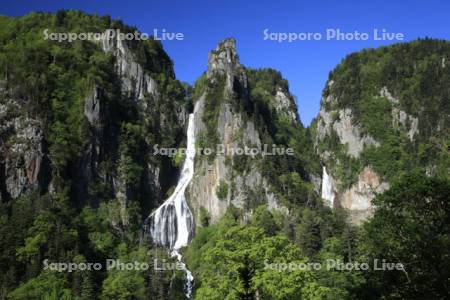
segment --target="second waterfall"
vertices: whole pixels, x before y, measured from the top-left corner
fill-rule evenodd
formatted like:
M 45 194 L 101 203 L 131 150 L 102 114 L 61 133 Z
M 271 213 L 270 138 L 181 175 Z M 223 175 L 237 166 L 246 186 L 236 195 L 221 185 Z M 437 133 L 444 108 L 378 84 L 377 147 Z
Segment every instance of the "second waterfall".
M 187 135 L 186 157 L 181 172 L 180 177 L 174 192 L 161 206 L 148 217 L 147 224 L 149 225 L 150 233 L 153 243 L 159 246 L 169 249 L 172 257 L 176 257 L 178 261 L 183 264 L 186 275 L 186 295 L 189 299 L 191 297 L 193 277 L 191 273 L 182 262 L 182 257 L 178 250 L 187 245 L 192 236 L 194 228 L 194 224 L 192 215 L 187 203 L 185 195 L 185 191 L 191 180 L 194 174 L 195 142 L 195 136 L 194 115 L 192 112 L 189 116 Z

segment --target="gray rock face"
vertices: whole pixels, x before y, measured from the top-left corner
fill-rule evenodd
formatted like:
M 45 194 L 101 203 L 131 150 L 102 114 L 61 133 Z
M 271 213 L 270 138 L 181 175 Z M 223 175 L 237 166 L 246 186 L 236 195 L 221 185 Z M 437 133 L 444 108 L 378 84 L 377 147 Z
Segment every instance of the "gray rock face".
M 161 105 L 161 101 L 168 101 L 162 99 L 160 89 L 154 79 L 148 74 L 137 60 L 135 55 L 130 49 L 126 41 L 123 41 L 115 37 L 111 39 L 105 38 L 99 41 L 101 47 L 104 52 L 113 54 L 115 58 L 115 67 L 117 76 L 120 80 L 121 92 L 134 100 L 139 109 L 142 119 L 147 123 L 151 122 L 149 115 L 155 114 L 155 107 Z M 109 117 L 104 113 L 105 108 L 102 107 L 102 97 L 101 90 L 95 86 L 92 92 L 86 99 L 84 109 L 84 113 L 90 125 L 94 128 L 93 137 L 91 141 L 90 150 L 85 153 L 80 165 L 80 176 L 84 178 L 82 186 L 86 186 L 89 181 L 95 177 L 100 177 L 103 182 L 107 182 L 112 187 L 115 196 L 118 200 L 120 204 L 120 215 L 122 220 L 122 224 L 126 226 L 128 222 L 127 210 L 128 202 L 130 195 L 129 186 L 119 166 L 117 174 L 104 174 L 98 170 L 98 160 L 102 151 L 98 148 L 103 144 L 102 137 L 102 129 L 108 127 Z M 150 163 L 144 166 L 143 174 L 143 189 L 157 200 L 162 197 L 160 177 L 160 169 L 157 162 L 151 158 Z M 183 126 L 186 122 L 188 113 L 183 105 L 175 106 L 175 113 L 179 123 Z M 166 115 L 160 113 L 159 118 L 159 124 L 161 128 L 165 128 L 171 125 Z M 120 166 L 124 159 L 122 154 L 118 162 Z M 106 33 L 103 37 L 110 36 Z
M 227 165 L 226 160 L 232 161 L 232 157 L 229 155 L 218 154 L 211 163 L 206 158 L 196 163 L 194 177 L 188 190 L 189 198 L 196 219 L 200 219 L 200 208 L 203 207 L 208 211 L 211 217 L 211 222 L 217 222 L 225 213 L 229 205 L 233 205 L 239 208 L 246 209 L 249 193 L 262 192 L 269 209 L 276 209 L 286 211 L 286 209 L 278 204 L 276 197 L 270 190 L 270 186 L 265 178 L 262 177 L 261 173 L 256 167 L 241 174 L 234 171 L 235 166 L 230 161 Z M 240 114 L 232 112 L 229 105 L 225 103 L 221 107 L 219 116 L 218 129 L 220 143 L 227 149 L 233 149 L 244 146 L 259 146 L 261 143 L 258 132 L 256 131 L 253 123 L 249 121 L 245 123 Z M 202 128 L 206 128 L 201 119 L 201 115 L 204 110 L 204 104 L 205 98 L 203 97 L 195 104 L 195 118 L 197 133 L 200 135 Z M 216 193 L 221 181 L 226 182 L 229 187 L 229 192 L 226 199 L 219 199 Z
M 84 108 L 84 114 L 91 128 L 91 134 L 89 142 L 84 152 L 81 156 L 76 169 L 76 175 L 77 179 L 74 186 L 76 198 L 79 203 L 85 203 L 98 204 L 96 199 L 89 194 L 88 190 L 88 185 L 98 178 L 102 178 L 102 182 L 108 182 L 109 176 L 100 171 L 98 167 L 103 153 L 103 143 L 104 145 L 103 131 L 110 120 L 106 116 L 104 111 L 106 107 L 102 107 L 102 90 L 95 85 L 91 91 L 85 99 Z M 111 181 L 109 185 L 113 185 Z
M 286 94 L 287 93 L 280 88 L 279 88 L 276 93 L 275 98 L 275 108 L 278 114 L 283 115 L 288 118 L 291 122 L 299 122 L 300 119 L 299 119 L 296 106 L 292 98 Z
M 331 207 L 339 205 L 349 210 L 350 214 L 350 218 L 352 222 L 358 224 L 371 215 L 373 208 L 371 201 L 378 193 L 382 193 L 389 188 L 388 182 L 382 182 L 378 174 L 368 164 L 358 176 L 357 182 L 343 190 L 336 188 L 341 185 L 340 179 L 333 176 L 334 169 L 324 170 L 322 177 L 322 197 Z M 336 107 L 336 100 L 332 93 L 328 97 L 323 99 L 317 124 L 317 143 L 334 132 L 338 136 L 340 143 L 347 146 L 347 155 L 355 158 L 359 158 L 361 151 L 367 146 L 373 146 L 378 147 L 380 144 L 369 135 L 362 135 L 359 126 L 354 124 L 352 110 L 348 108 L 336 110 L 327 110 L 326 107 Z M 392 107 L 392 126 L 404 131 L 412 142 L 418 131 L 419 120 L 400 109 L 400 101 L 393 96 L 385 86 L 380 91 L 378 96 L 385 98 L 389 101 Z M 339 165 L 339 161 L 334 159 L 334 154 L 327 150 L 319 153 L 324 164 L 328 166 Z M 330 81 L 328 87 L 332 86 L 334 82 Z
M 239 58 L 237 54 L 235 41 L 232 37 L 219 43 L 216 49 L 210 52 L 208 58 L 208 63 L 207 78 L 214 80 L 214 76 L 225 76 L 226 80 L 226 91 L 229 96 L 238 89 L 245 92 L 248 88 L 248 81 L 246 73 L 239 61 Z
M 36 191 L 40 189 L 40 180 L 43 161 L 44 157 L 43 148 L 43 134 L 41 121 L 22 116 L 16 117 L 9 113 L 10 110 L 14 110 L 19 108 L 18 102 L 8 99 L 6 103 L 0 105 L 0 113 L 3 117 L 4 122 L 0 126 L 0 152 L 4 161 L 0 163 L 4 177 L 4 184 L 5 190 L 1 192 L 7 198 L 15 199 L 27 192 Z M 8 142 L 3 139 L 9 135 Z
M 94 126 L 98 125 L 100 122 L 100 107 L 99 90 L 95 87 L 93 91 L 87 98 L 85 101 L 84 112 L 84 114 L 88 120 L 89 123 Z
M 418 128 L 419 122 L 418 118 L 412 116 L 408 114 L 404 111 L 399 108 L 399 100 L 393 97 L 386 87 L 383 87 L 380 92 L 380 97 L 384 97 L 390 101 L 392 105 L 392 122 L 394 127 L 401 128 L 406 131 L 407 131 L 407 135 L 410 140 L 413 141 L 415 135 L 419 133 Z
M 200 208 L 202 207 L 206 209 L 211 216 L 211 221 L 214 222 L 218 221 L 225 213 L 230 201 L 230 193 L 228 193 L 227 199 L 221 200 L 216 196 L 216 191 L 221 181 L 229 182 L 228 178 L 230 173 L 228 169 L 225 165 L 225 157 L 222 155 L 217 155 L 213 162 L 211 164 L 206 158 L 196 163 L 194 177 L 191 182 L 190 186 L 188 190 L 190 203 L 193 208 L 194 219 L 200 219 Z M 195 121 L 196 136 L 202 133 L 206 127 L 202 120 L 202 116 L 204 112 L 204 105 L 205 97 L 203 96 L 196 102 L 194 111 Z M 219 129 L 227 125 L 221 122 L 229 120 L 223 118 L 219 118 Z M 221 115 L 223 115 L 222 108 L 221 110 Z M 223 134 L 219 136 L 223 138 Z
M 129 224 L 129 217 L 127 211 L 127 206 L 129 199 L 129 195 L 127 187 L 127 184 L 124 178 L 123 178 L 120 173 L 117 177 L 113 178 L 113 184 L 115 197 L 118 201 L 120 205 L 120 209 L 119 211 L 121 222 L 125 227 Z
M 352 113 L 351 109 L 345 109 L 339 111 L 339 119 L 333 124 L 333 128 L 337 133 L 339 137 L 342 144 L 348 145 L 347 152 L 350 155 L 354 157 L 358 157 L 364 146 L 379 146 L 379 143 L 373 139 L 370 135 L 366 135 L 362 136 L 359 126 L 353 124 L 352 119 Z
M 381 182 L 379 175 L 369 166 L 366 166 L 361 172 L 358 177 L 358 181 L 343 191 L 338 192 L 337 187 L 339 180 L 328 174 L 325 167 L 323 171 L 322 192 L 322 197 L 330 207 L 342 207 L 348 210 L 350 221 L 354 224 L 361 224 L 362 222 L 373 214 L 374 208 L 371 201 L 378 195 L 389 189 L 389 184 L 386 182 Z
M 221 42 L 216 48 L 216 49 L 210 52 L 208 58 L 208 65 L 207 76 L 210 78 L 218 73 L 222 75 L 233 75 L 237 69 L 241 67 L 237 53 L 236 48 L 236 42 L 232 37 Z M 232 82 L 230 82 L 231 87 Z
M 255 166 L 241 173 L 236 170 L 231 152 L 237 148 L 248 147 L 261 147 L 261 140 L 259 134 L 252 120 L 245 120 L 241 112 L 233 110 L 232 104 L 222 101 L 219 108 L 218 120 L 216 128 L 220 146 L 231 151 L 227 153 L 218 153 L 212 163 L 206 159 L 197 160 L 194 177 L 188 190 L 189 202 L 193 209 L 195 219 L 199 220 L 201 207 L 205 208 L 211 216 L 211 222 L 216 222 L 222 217 L 230 204 L 246 210 L 249 194 L 261 195 L 261 201 L 268 204 L 269 209 L 287 210 L 279 205 L 276 197 L 271 191 L 270 184 L 262 175 L 259 169 Z M 224 95 L 225 98 L 230 96 L 238 90 L 244 98 L 248 96 L 248 83 L 245 71 L 239 62 L 234 39 L 227 39 L 209 54 L 207 76 L 209 80 L 214 80 L 218 76 L 224 76 L 226 80 Z M 206 127 L 202 120 L 205 109 L 206 96 L 204 95 L 195 102 L 195 127 L 197 136 L 205 132 Z M 286 95 L 280 90 L 277 96 L 279 110 L 296 120 L 296 114 L 289 111 L 291 103 Z M 221 182 L 227 183 L 229 190 L 226 199 L 219 199 L 216 194 L 218 188 Z
M 346 208 L 349 212 L 351 222 L 358 224 L 371 215 L 373 208 L 371 201 L 377 194 L 382 192 L 388 188 L 388 184 L 380 181 L 378 174 L 369 166 L 365 167 L 358 177 L 358 181 L 349 187 L 342 190 L 337 189 L 341 184 L 340 179 L 333 176 L 334 170 L 324 166 L 323 170 L 322 179 L 321 195 L 325 202 L 331 207 L 335 207 L 340 206 Z M 316 145 L 325 138 L 333 133 L 337 135 L 341 144 L 346 146 L 347 155 L 353 158 L 358 158 L 365 147 L 370 146 L 378 147 L 381 144 L 368 134 L 363 134 L 361 128 L 357 125 L 353 119 L 353 114 L 350 108 L 327 110 L 326 107 L 336 107 L 336 100 L 332 93 L 322 100 L 317 125 L 317 137 Z M 324 164 L 328 166 L 341 163 L 334 159 L 334 153 L 328 151 L 324 151 L 319 153 Z M 386 97 L 392 103 L 398 102 L 390 94 L 383 90 L 383 97 Z M 333 81 L 328 81 L 328 88 L 333 87 Z
M 353 185 L 341 195 L 340 204 L 342 207 L 347 208 L 350 212 L 350 220 L 355 224 L 359 224 L 373 214 L 374 208 L 371 202 L 374 197 L 378 194 L 381 194 L 389 188 L 389 184 L 385 182 L 380 182 L 380 179 L 377 173 L 368 165 L 358 176 L 358 182 Z
M 320 141 L 331 134 L 331 130 L 335 132 L 339 138 L 342 145 L 347 145 L 347 155 L 357 158 L 365 146 L 379 146 L 379 143 L 374 138 L 367 134 L 362 135 L 360 127 L 353 122 L 352 115 L 352 110 L 348 108 L 334 111 L 327 111 L 324 104 L 335 102 L 334 98 L 331 95 L 326 98 L 322 99 L 322 103 L 317 124 L 317 135 L 318 141 Z
M 113 53 L 116 58 L 116 64 L 117 72 L 121 79 L 122 83 L 122 91 L 125 93 L 129 93 L 136 101 L 143 100 L 146 94 L 151 95 L 156 98 L 159 96 L 156 82 L 149 75 L 145 73 L 141 65 L 136 60 L 133 53 L 129 49 L 124 41 L 115 37 L 111 39 L 105 38 L 100 41 L 103 51 Z M 110 36 L 107 33 L 104 37 Z
M 229 203 L 228 200 L 219 200 L 216 194 L 216 189 L 220 181 L 225 179 L 227 176 L 227 171 L 225 167 L 223 156 L 218 156 L 211 164 L 206 160 L 199 161 L 197 157 L 194 169 L 194 176 L 189 186 L 187 191 L 189 203 L 192 208 L 195 220 L 200 220 L 200 208 L 202 207 L 206 209 L 211 216 L 211 221 L 216 222 L 225 213 Z M 206 129 L 205 125 L 202 119 L 204 111 L 205 94 L 195 103 L 194 112 L 195 136 L 197 137 L 201 135 Z

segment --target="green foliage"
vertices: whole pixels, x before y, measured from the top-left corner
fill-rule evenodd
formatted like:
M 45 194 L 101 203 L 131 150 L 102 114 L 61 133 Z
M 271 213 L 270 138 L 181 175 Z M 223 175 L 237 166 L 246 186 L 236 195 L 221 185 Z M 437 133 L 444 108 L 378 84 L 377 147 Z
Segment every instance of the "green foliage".
M 265 234 L 269 236 L 272 236 L 279 232 L 282 224 L 280 218 L 283 217 L 279 215 L 275 215 L 269 211 L 266 205 L 261 205 L 257 207 L 252 216 L 251 225 L 263 229 Z
M 201 226 L 203 227 L 207 227 L 210 223 L 211 216 L 210 215 L 208 211 L 202 206 L 201 208 L 200 206 L 200 218 L 199 216 Z
M 117 270 L 115 271 L 110 271 L 107 278 L 103 282 L 101 297 L 101 299 L 148 299 L 146 292 L 146 271 L 130 270 Z M 121 262 L 133 262 L 148 263 L 145 249 L 141 248 L 136 251 L 120 256 Z M 128 249 L 125 249 L 128 253 Z
M 296 108 L 294 96 L 290 95 L 287 81 L 283 79 L 280 73 L 271 69 L 246 69 L 249 84 L 252 107 L 247 108 L 247 113 L 257 128 L 262 144 L 273 145 L 282 148 L 290 148 L 295 152 L 293 156 L 286 155 L 266 156 L 258 163 L 265 178 L 269 178 L 270 183 L 278 197 L 283 200 L 283 204 L 290 207 L 314 201 L 312 187 L 308 185 L 308 174 L 320 172 L 319 160 L 313 148 L 313 139 L 309 129 L 305 129 L 301 123 L 291 119 L 284 114 L 278 112 L 276 108 L 278 104 L 276 98 L 277 92 L 282 91 L 292 103 L 292 109 Z M 234 157 L 234 164 L 237 168 L 244 169 L 249 165 L 253 166 L 258 165 L 252 160 L 247 162 L 245 157 Z
M 143 138 L 144 134 L 143 128 L 139 125 L 128 123 L 123 123 L 121 137 L 122 139 L 120 147 L 121 159 L 118 171 L 123 176 L 123 180 L 127 183 L 131 184 L 135 184 L 139 183 L 143 170 L 142 161 L 142 157 L 141 152 L 144 147 L 144 142 Z
M 349 292 L 344 289 L 350 285 L 352 276 L 332 273 L 325 279 L 317 280 L 314 271 L 297 269 L 282 271 L 269 267 L 273 263 L 306 263 L 310 260 L 301 254 L 300 249 L 279 231 L 276 218 L 262 206 L 256 210 L 254 217 L 250 225 L 240 225 L 229 211 L 218 224 L 201 229 L 192 242 L 186 254 L 190 268 L 194 271 L 194 276 L 199 282 L 196 290 L 194 299 L 251 299 L 258 295 L 263 299 L 349 299 Z
M 218 144 L 218 136 L 217 129 L 219 112 L 225 96 L 225 78 L 222 76 L 217 76 L 212 79 L 206 79 L 206 93 L 204 111 L 202 119 L 205 124 L 207 130 L 206 135 L 206 145 L 212 149 L 216 149 L 216 145 Z M 209 156 L 210 159 L 214 158 L 214 154 Z
M 289 172 L 291 173 L 286 173 L 279 176 L 278 181 L 280 185 L 283 196 L 288 198 L 292 204 L 299 205 L 305 205 L 310 196 L 313 193 L 311 185 L 303 180 L 297 172 Z
M 391 109 L 392 109 L 390 102 L 386 98 L 378 97 L 368 97 L 367 101 L 362 101 L 360 105 L 360 117 L 359 119 L 364 130 L 377 140 L 384 140 L 392 127 Z
M 364 298 L 369 299 L 387 298 L 392 299 L 443 299 L 448 296 L 450 289 L 448 278 L 450 278 L 450 238 L 450 205 L 448 196 L 450 192 L 450 183 L 448 179 L 431 178 L 414 171 L 396 181 L 389 190 L 375 199 L 374 203 L 377 207 L 374 217 L 364 225 L 363 243 L 361 243 L 362 251 L 369 261 L 373 259 L 384 259 L 388 262 L 394 262 L 403 264 L 405 270 L 385 272 L 372 272 L 369 276 L 367 287 L 363 287 Z
M 57 194 L 52 200 L 59 204 L 46 209 L 41 210 L 34 220 L 32 225 L 28 230 L 24 246 L 17 249 L 17 255 L 20 260 L 27 261 L 36 264 L 40 264 L 40 258 L 44 257 L 65 258 L 69 253 L 74 244 L 77 240 L 78 234 L 71 219 L 73 212 L 69 206 L 66 194 Z
M 301 219 L 301 223 L 298 225 L 297 232 L 297 240 L 299 241 L 300 247 L 306 256 L 312 257 L 320 250 L 322 246 L 320 222 L 317 215 L 310 210 L 306 208 L 303 212 Z
M 228 194 L 228 185 L 225 180 L 220 180 L 219 185 L 217 188 L 216 193 L 217 197 L 221 200 L 225 200 L 227 198 Z
M 67 280 L 63 274 L 49 271 L 41 274 L 37 277 L 30 280 L 20 286 L 12 292 L 8 294 L 9 299 L 20 300 L 36 299 L 57 300 L 61 299 L 66 300 L 77 299 L 72 294 L 70 289 L 67 287 L 68 283 Z
M 208 147 L 206 135 L 206 133 L 202 131 L 198 133 L 196 137 L 196 151 L 199 152 L 199 149 L 204 149 Z
M 254 86 L 252 89 L 252 95 L 260 95 L 264 97 L 263 95 L 275 95 L 278 88 L 284 90 L 288 90 L 288 84 L 287 80 L 283 79 L 280 72 L 273 69 L 267 68 L 260 69 L 247 69 L 247 74 L 249 77 L 250 82 L 254 84 Z M 274 101 L 270 97 L 266 98 L 267 102 Z
M 197 79 L 194 85 L 193 99 L 196 100 L 200 99 L 200 98 L 206 90 L 207 80 L 207 76 L 205 72 L 199 79 Z
M 185 159 L 185 153 L 182 151 L 177 151 L 175 156 L 172 157 L 172 165 L 175 167 L 181 167 Z
M 109 230 L 110 223 L 120 223 L 119 206 L 118 202 L 111 202 L 109 203 L 101 203 L 99 209 L 93 209 L 89 207 L 84 208 L 80 215 L 81 220 L 88 232 L 88 238 L 94 249 L 105 256 L 110 255 L 115 252 L 115 247 L 121 242 L 118 236 Z
M 0 281 L 1 285 L 0 290 L 5 291 L 11 291 L 13 287 L 17 287 L 19 273 L 25 266 L 24 262 L 19 260 L 16 254 L 16 249 L 23 247 L 25 239 L 27 236 L 27 229 L 32 226 L 34 217 L 32 195 L 20 197 L 11 203 L 0 203 L 0 234 L 2 241 L 0 244 L 0 268 L 3 272 L 0 273 Z

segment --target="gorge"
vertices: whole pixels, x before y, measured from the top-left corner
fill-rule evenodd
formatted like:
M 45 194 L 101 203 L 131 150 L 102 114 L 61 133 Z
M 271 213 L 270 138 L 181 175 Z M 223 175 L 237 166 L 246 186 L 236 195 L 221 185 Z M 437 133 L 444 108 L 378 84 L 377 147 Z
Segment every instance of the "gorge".
M 0 299 L 219 299 L 444 299 L 449 291 L 449 242 L 450 98 L 448 86 L 450 79 L 450 43 L 444 40 L 422 39 L 348 54 L 330 73 L 323 90 L 319 113 L 309 127 L 301 123 L 295 98 L 281 72 L 268 68 L 250 68 L 241 63 L 235 38 L 224 38 L 205 58 L 207 67 L 193 85 L 176 79 L 173 62 L 157 39 L 125 41 L 117 38 L 67 42 L 42 39 L 42 32 L 101 32 L 106 38 L 113 29 L 129 34 L 137 30 L 118 20 L 70 10 L 52 13 L 33 13 L 20 18 L 0 17 L 0 251 Z M 285 264 L 318 263 L 329 260 L 370 263 L 374 259 L 406 265 L 408 272 L 316 272 L 309 270 L 286 272 L 264 268 L 264 262 Z M 40 267 L 45 260 L 56 262 L 104 262 L 111 258 L 126 262 L 150 262 L 147 270 L 53 272 Z M 267 150 L 270 154 L 237 155 L 239 149 Z M 168 265 L 178 262 L 182 269 L 155 270 L 161 260 Z M 183 149 L 187 151 L 158 155 L 154 149 Z M 206 155 L 197 149 L 216 149 L 220 144 L 225 150 Z

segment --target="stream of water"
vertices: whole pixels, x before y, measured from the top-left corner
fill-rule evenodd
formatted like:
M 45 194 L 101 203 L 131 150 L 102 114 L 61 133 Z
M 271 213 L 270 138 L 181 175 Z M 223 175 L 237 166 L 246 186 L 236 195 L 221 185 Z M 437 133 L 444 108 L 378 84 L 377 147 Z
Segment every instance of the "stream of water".
M 195 144 L 195 137 L 194 114 L 190 114 L 188 123 L 187 136 L 186 156 L 178 182 L 174 192 L 160 207 L 149 216 L 150 220 L 150 234 L 154 244 L 167 248 L 170 252 L 171 256 L 176 258 L 181 264 L 186 275 L 185 291 L 187 299 L 191 299 L 192 289 L 193 278 L 192 274 L 187 268 L 182 259 L 182 256 L 179 250 L 188 245 L 193 233 L 194 225 L 193 218 L 185 197 L 185 191 L 193 176 L 194 172 Z

